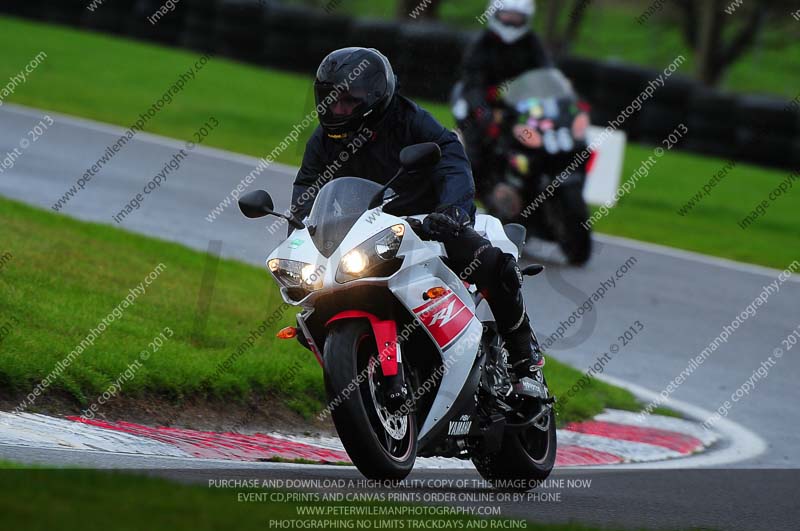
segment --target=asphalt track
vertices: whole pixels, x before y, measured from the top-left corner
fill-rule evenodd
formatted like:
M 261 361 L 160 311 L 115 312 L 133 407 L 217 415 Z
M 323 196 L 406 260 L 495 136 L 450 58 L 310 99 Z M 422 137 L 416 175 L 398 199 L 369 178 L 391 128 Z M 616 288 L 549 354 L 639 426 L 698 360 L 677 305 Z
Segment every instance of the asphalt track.
M 604 373 L 659 393 L 770 283 L 776 280 L 780 271 L 732 263 L 615 238 L 599 237 L 595 259 L 584 269 L 565 268 L 553 246 L 532 242 L 526 251 L 527 260 L 547 263 L 547 275 L 527 281 L 525 296 L 541 340 L 547 337 L 627 262 L 627 271 L 592 309 L 577 320 L 548 350 L 562 360 L 587 369 L 638 319 L 646 329 L 615 354 Z M 579 520 L 586 523 L 657 527 L 709 526 L 720 529 L 785 528 L 796 523 L 797 508 L 790 497 L 797 485 L 800 412 L 793 405 L 798 394 L 795 379 L 800 367 L 795 351 L 787 352 L 749 394 L 734 404 L 727 417 L 762 437 L 768 445 L 760 455 L 721 469 L 688 471 L 571 471 L 558 474 L 588 474 L 597 480 L 591 489 L 569 492 L 565 503 L 514 505 L 507 514 L 551 521 Z M 205 251 L 211 241 L 222 241 L 222 255 L 259 265 L 280 238 L 265 231 L 266 222 L 245 220 L 233 204 L 211 224 L 205 217 L 255 165 L 255 159 L 199 147 L 139 209 L 122 221 L 121 227 Z M 14 149 L 45 113 L 56 121 L 38 141 L 26 149 L 11 168 L 0 174 L 0 194 L 49 209 L 120 135 L 121 129 L 6 104 L 0 111 L 0 156 Z M 800 282 L 788 281 L 672 394 L 673 398 L 713 412 L 725 402 L 800 323 Z M 185 144 L 140 133 L 62 211 L 81 219 L 116 225 L 112 218 Z M 200 476 L 210 464 L 62 451 L 2 447 L 0 458 L 29 462 L 121 468 L 196 468 Z M 261 175 L 253 186 L 270 191 L 279 210 L 288 206 L 293 170 L 276 164 Z M 265 465 L 257 467 L 260 476 L 356 477 L 351 469 L 314 467 L 305 468 Z M 421 471 L 411 477 L 424 478 L 443 474 Z M 447 471 L 448 475 L 475 475 L 468 471 Z M 219 462 L 220 467 L 240 466 Z

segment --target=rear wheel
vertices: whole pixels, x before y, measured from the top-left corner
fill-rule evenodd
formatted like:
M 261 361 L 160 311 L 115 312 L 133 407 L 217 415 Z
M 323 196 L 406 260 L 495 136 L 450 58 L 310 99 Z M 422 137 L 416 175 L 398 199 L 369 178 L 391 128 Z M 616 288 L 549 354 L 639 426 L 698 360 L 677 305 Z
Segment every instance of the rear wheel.
M 555 463 L 557 448 L 557 440 L 555 414 L 551 408 L 547 413 L 533 425 L 523 429 L 506 428 L 501 448 L 498 452 L 473 457 L 473 462 L 482 477 L 497 487 L 512 490 L 528 490 L 535 487 L 537 483 L 549 477 Z
M 416 419 L 413 413 L 403 416 L 391 414 L 386 408 L 382 388 L 384 384 L 376 342 L 369 323 L 360 319 L 337 322 L 331 326 L 324 346 L 324 365 L 326 389 L 333 420 L 340 438 L 348 454 L 361 473 L 369 479 L 384 480 L 401 480 L 410 473 L 416 459 L 417 437 Z

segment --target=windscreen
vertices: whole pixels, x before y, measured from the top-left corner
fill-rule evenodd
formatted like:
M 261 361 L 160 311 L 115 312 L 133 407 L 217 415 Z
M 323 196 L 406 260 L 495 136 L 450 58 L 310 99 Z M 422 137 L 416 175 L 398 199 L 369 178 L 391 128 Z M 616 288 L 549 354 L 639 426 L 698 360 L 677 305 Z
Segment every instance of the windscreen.
M 312 240 L 319 251 L 326 257 L 330 257 L 337 248 L 358 219 L 367 209 L 370 202 L 377 192 L 381 189 L 381 185 L 371 181 L 354 177 L 341 177 L 333 180 L 322 187 L 315 201 L 307 221 L 307 225 L 312 228 Z
M 501 92 L 502 98 L 505 102 L 514 107 L 521 103 L 534 98 L 542 100 L 546 99 L 575 98 L 575 93 L 570 82 L 558 69 L 551 68 L 528 71 L 509 83 Z

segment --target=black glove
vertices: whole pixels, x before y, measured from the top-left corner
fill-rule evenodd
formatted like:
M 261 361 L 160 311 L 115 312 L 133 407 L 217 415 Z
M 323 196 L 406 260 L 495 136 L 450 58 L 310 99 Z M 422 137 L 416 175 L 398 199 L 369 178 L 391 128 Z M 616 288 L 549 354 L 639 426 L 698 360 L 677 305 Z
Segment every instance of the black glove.
M 435 212 L 425 217 L 422 227 L 424 231 L 431 239 L 446 243 L 458 237 L 464 229 L 471 225 L 471 220 L 469 215 L 460 208 L 455 206 L 441 207 Z

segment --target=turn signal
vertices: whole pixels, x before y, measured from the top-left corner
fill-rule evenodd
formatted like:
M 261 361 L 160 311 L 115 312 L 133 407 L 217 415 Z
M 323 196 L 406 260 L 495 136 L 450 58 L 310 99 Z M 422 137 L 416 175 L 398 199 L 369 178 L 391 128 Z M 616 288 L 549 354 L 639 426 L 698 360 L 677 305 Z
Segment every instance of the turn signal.
M 297 335 L 297 329 L 291 326 L 282 329 L 277 333 L 277 338 L 282 339 L 294 339 Z
M 423 300 L 428 300 L 435 299 L 441 297 L 446 294 L 448 290 L 443 287 L 434 287 L 426 291 L 423 295 Z

